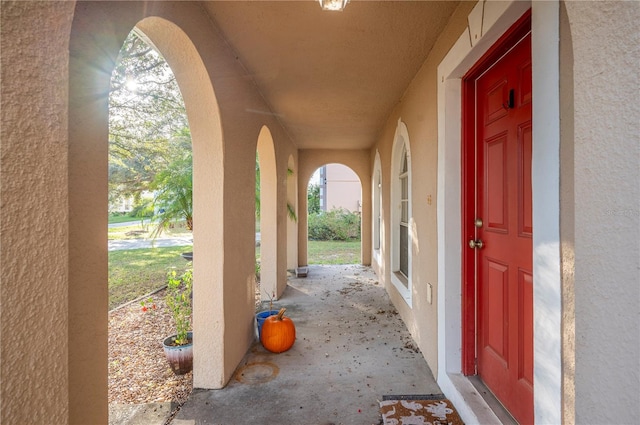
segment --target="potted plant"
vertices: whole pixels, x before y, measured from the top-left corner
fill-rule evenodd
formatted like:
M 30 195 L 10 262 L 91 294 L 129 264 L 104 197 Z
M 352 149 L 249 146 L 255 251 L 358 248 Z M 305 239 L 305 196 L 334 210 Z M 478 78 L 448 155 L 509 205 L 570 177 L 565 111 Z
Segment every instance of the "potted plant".
M 185 374 L 192 370 L 193 364 L 193 334 L 191 330 L 191 315 L 192 311 L 191 298 L 193 278 L 193 270 L 189 269 L 179 277 L 175 270 L 169 271 L 167 282 L 166 303 L 172 315 L 176 330 L 176 334 L 168 337 L 163 341 L 163 347 L 167 360 L 175 374 L 180 375 Z

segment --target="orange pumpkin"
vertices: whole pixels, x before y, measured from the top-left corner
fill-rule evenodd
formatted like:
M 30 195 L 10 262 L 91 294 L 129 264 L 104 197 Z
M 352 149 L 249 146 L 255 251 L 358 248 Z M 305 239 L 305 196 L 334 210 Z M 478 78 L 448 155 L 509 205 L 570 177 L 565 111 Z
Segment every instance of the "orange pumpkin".
M 280 353 L 288 350 L 293 346 L 295 339 L 295 327 L 293 321 L 289 318 L 284 316 L 286 309 L 282 308 L 277 315 L 274 315 L 266 318 L 261 330 L 261 344 L 268 350 L 275 353 Z

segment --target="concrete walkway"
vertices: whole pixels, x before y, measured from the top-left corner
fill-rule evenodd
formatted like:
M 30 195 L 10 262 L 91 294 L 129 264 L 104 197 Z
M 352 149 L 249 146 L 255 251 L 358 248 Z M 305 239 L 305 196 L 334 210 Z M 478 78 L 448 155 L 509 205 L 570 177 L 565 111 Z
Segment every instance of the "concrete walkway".
M 158 238 L 154 240 L 150 239 L 138 239 L 116 240 L 108 240 L 108 250 L 111 251 L 115 250 L 138 249 L 157 247 L 163 247 L 182 246 L 193 245 L 193 237 L 190 235 L 185 237 L 163 238 Z
M 297 333 L 295 345 L 286 353 L 274 354 L 267 351 L 256 341 L 244 358 L 227 386 L 221 390 L 208 390 L 196 389 L 172 422 L 173 425 L 215 424 L 220 425 L 265 424 L 296 425 L 379 424 L 381 419 L 377 403 L 385 395 L 437 394 L 441 392 L 430 370 L 388 297 L 370 268 L 356 265 L 344 266 L 311 266 L 307 278 L 291 278 L 283 296 L 273 307 L 287 307 L 287 315 L 295 322 Z

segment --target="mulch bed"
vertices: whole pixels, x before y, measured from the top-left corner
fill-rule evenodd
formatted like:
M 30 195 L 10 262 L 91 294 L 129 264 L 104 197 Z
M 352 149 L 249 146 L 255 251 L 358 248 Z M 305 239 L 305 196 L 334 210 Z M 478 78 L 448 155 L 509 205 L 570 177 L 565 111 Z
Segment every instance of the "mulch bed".
M 148 310 L 144 312 L 139 302 L 134 302 L 111 311 L 109 317 L 108 399 L 110 404 L 141 404 L 157 402 L 173 402 L 180 405 L 187 400 L 192 390 L 192 372 L 182 376 L 174 375 L 165 358 L 162 343 L 163 339 L 175 332 L 172 319 L 164 301 L 164 289 L 144 299 Z
M 193 387 L 193 379 L 192 372 L 182 376 L 174 375 L 165 358 L 162 343 L 167 336 L 174 334 L 173 320 L 164 300 L 165 289 L 143 298 L 147 310 L 144 311 L 139 301 L 126 304 L 109 312 L 108 400 L 110 404 L 141 404 L 161 402 L 172 402 L 180 406 L 189 398 Z M 260 287 L 257 281 L 256 290 L 256 308 L 260 307 Z
M 142 404 L 160 402 L 173 402 L 180 405 L 186 401 L 192 392 L 193 381 L 192 372 L 182 376 L 174 375 L 165 358 L 162 343 L 165 337 L 175 333 L 173 320 L 164 300 L 165 289 L 143 299 L 148 311 L 143 311 L 140 301 L 124 305 L 109 312 L 108 400 L 110 404 Z M 259 282 L 256 286 L 256 307 L 260 306 Z

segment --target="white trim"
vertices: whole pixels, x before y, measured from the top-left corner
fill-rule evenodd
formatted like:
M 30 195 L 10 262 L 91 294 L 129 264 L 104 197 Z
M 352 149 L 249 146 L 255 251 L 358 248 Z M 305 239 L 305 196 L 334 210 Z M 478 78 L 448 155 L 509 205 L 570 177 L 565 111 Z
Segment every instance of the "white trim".
M 408 131 L 406 125 L 399 119 L 394 138 L 392 156 L 390 184 L 391 202 L 391 223 L 390 227 L 391 243 L 391 282 L 398 291 L 410 308 L 412 308 L 412 261 L 413 239 L 412 230 L 414 226 L 412 214 L 412 182 L 410 145 Z M 397 229 L 400 223 L 400 194 L 401 190 L 398 177 L 400 173 L 401 159 L 403 153 L 403 149 L 406 150 L 408 173 L 408 191 L 409 195 L 408 206 L 408 223 L 409 227 L 408 236 L 408 273 L 406 285 L 398 275 L 399 265 L 399 232 Z
M 498 419 L 468 380 L 461 373 L 461 331 L 462 327 L 461 294 L 461 95 L 461 78 L 517 19 L 531 7 L 532 11 L 533 113 L 533 161 L 532 165 L 534 242 L 534 397 L 535 419 L 536 423 L 561 423 L 561 314 L 559 230 L 559 35 L 558 1 L 532 2 L 518 0 L 509 2 L 480 1 L 469 16 L 471 27 L 475 29 L 473 41 L 468 27 L 438 66 L 438 292 L 438 366 L 437 381 L 443 391 L 454 404 L 466 423 L 500 423 Z M 476 40 L 478 24 L 482 30 Z
M 532 15 L 533 139 L 532 166 L 533 236 L 534 261 L 533 265 L 534 305 L 534 397 L 535 419 L 537 423 L 562 423 L 562 314 L 560 228 L 560 87 L 559 43 L 560 39 L 559 2 L 533 2 Z

